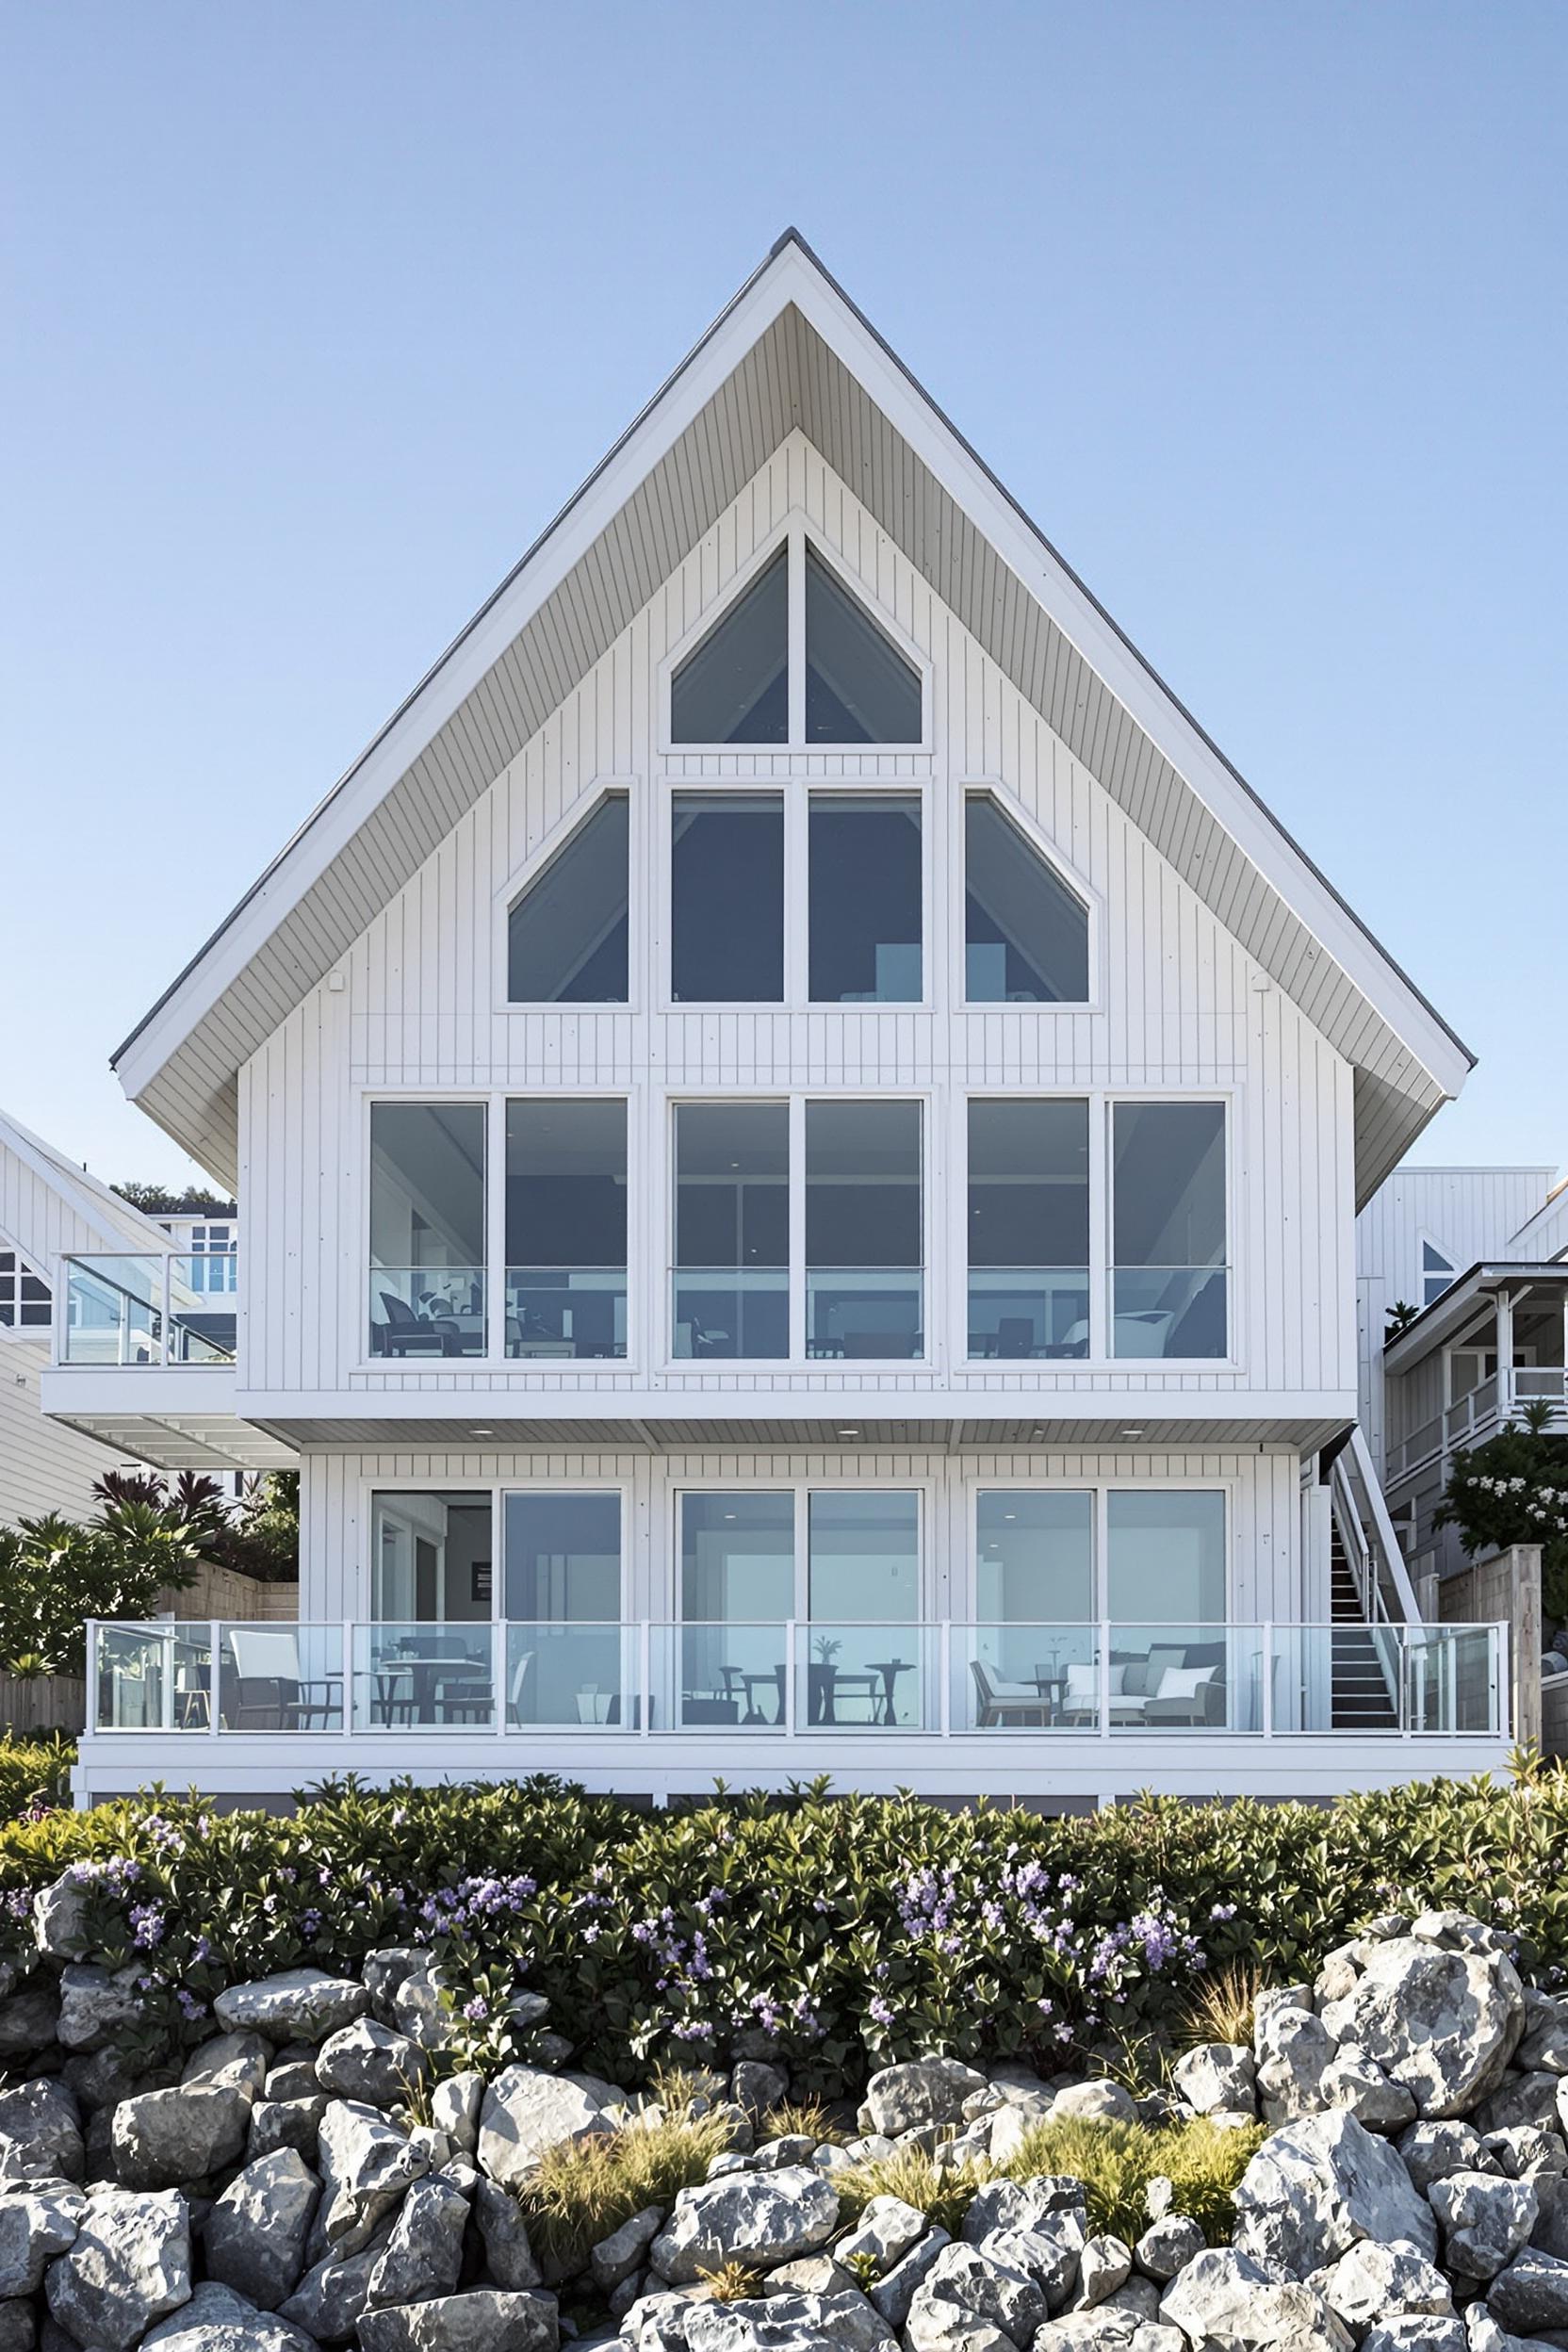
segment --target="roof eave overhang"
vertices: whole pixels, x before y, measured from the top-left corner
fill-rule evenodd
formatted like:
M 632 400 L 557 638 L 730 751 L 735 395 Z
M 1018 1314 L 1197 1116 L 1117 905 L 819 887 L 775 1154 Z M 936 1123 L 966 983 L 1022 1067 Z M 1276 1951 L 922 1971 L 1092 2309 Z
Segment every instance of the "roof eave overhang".
M 1568 1298 L 1568 1264 L 1558 1262 L 1492 1261 L 1476 1264 L 1458 1276 L 1446 1291 L 1384 1345 L 1384 1370 L 1400 1374 L 1427 1357 L 1434 1348 L 1446 1344 L 1499 1291 L 1540 1285 L 1560 1288 Z

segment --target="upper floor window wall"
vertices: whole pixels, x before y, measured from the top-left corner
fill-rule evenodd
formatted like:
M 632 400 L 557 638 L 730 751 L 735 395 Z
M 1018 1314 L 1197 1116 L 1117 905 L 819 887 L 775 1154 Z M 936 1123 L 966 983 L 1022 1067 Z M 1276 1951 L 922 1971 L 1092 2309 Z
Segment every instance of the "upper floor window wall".
M 1110 1312 L 1114 1357 L 1222 1358 L 1229 1354 L 1228 1317 L 1226 1116 L 1220 1102 L 1119 1102 L 1112 1106 L 1112 1261 Z
M 369 1162 L 369 1345 L 371 1354 L 390 1358 L 482 1356 L 486 1353 L 486 1109 L 482 1103 L 376 1102 L 370 1108 Z
M 925 738 L 925 690 L 922 673 L 798 525 L 673 670 L 670 682 L 670 741 L 673 746 L 812 748 L 918 747 Z

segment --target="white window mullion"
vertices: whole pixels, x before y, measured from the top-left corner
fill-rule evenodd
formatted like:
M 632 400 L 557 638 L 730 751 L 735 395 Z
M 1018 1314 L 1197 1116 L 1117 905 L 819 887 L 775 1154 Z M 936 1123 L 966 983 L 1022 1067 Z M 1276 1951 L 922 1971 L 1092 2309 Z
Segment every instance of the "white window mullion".
M 805 1139 L 806 1113 L 804 1098 L 797 1094 L 789 1098 L 789 1339 L 790 1361 L 803 1363 L 807 1352 L 806 1263 L 806 1161 Z
M 792 746 L 803 745 L 806 739 L 805 604 L 806 585 L 804 532 L 798 524 L 792 524 L 789 535 L 788 580 L 789 642 L 788 740 Z
M 1089 1124 L 1089 1359 L 1103 1360 L 1111 1354 L 1113 1334 L 1110 1306 L 1112 1229 L 1111 1177 L 1111 1125 L 1114 1108 L 1107 1098 L 1093 1098 Z
M 506 1345 L 505 1302 L 506 1207 L 505 1146 L 507 1097 L 492 1096 L 486 1123 L 485 1220 L 487 1265 L 485 1291 L 487 1323 L 485 1354 L 491 1360 L 504 1359 Z

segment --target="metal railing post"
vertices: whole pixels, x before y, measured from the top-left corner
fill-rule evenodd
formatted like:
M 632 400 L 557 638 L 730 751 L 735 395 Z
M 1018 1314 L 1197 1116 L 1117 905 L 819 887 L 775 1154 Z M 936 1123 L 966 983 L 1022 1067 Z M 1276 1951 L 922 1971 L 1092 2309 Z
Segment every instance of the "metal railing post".
M 209 1716 L 208 1733 L 214 1739 L 218 1738 L 220 1711 L 220 1621 L 211 1620 L 209 1624 L 208 1697 Z
M 796 1694 L 797 1668 L 796 1640 L 798 1621 L 792 1620 L 786 1623 L 786 1656 L 784 1707 L 786 1736 L 792 1739 L 795 1735 L 797 1713 Z
M 952 1623 L 945 1618 L 939 1625 L 939 1736 L 945 1739 L 951 1736 L 952 1660 L 951 1642 Z
M 1273 1711 L 1274 1647 L 1275 1628 L 1271 1621 L 1262 1627 L 1262 1652 L 1260 1665 L 1262 1683 L 1260 1697 L 1260 1721 L 1262 1735 L 1266 1740 L 1274 1735 Z
M 345 1620 L 342 1625 L 342 1735 L 346 1740 L 351 1736 L 354 1709 L 353 1620 Z
M 651 1622 L 644 1618 L 638 1625 L 638 1673 L 640 1687 L 638 1696 L 639 1736 L 645 1739 L 650 1737 L 653 1712 L 653 1694 L 651 1675 Z
M 1110 1733 L 1110 1621 L 1100 1621 L 1100 1655 L 1097 1683 L 1100 1720 L 1098 1727 L 1099 1737 L 1108 1741 Z
M 493 1620 L 491 1627 L 492 1699 L 495 1717 L 494 1731 L 498 1739 L 506 1735 L 510 1696 L 507 1681 L 507 1645 L 504 1637 L 507 1629 L 503 1622 Z
M 86 1731 L 94 1732 L 100 1729 L 101 1700 L 99 1690 L 99 1621 L 90 1617 L 86 1622 L 86 1656 L 85 1659 L 86 1686 L 84 1715 Z

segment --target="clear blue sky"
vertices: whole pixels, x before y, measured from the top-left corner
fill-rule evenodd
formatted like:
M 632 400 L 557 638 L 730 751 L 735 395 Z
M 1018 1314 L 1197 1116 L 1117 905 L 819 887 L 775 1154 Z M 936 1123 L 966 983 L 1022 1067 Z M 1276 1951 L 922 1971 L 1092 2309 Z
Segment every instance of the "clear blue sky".
M 1427 1160 L 1568 1159 L 1563 960 L 1568 520 L 1563 448 L 1568 10 L 1560 0 L 1295 5 L 597 6 L 12 0 L 0 15 L 0 206 L 6 273 L 0 416 L 1 1102 L 106 1176 L 184 1177 L 183 1157 L 122 1100 L 106 1057 L 789 223 L 793 221 L 1283 820 L 1479 1054 L 1482 1067 L 1419 1148 Z

